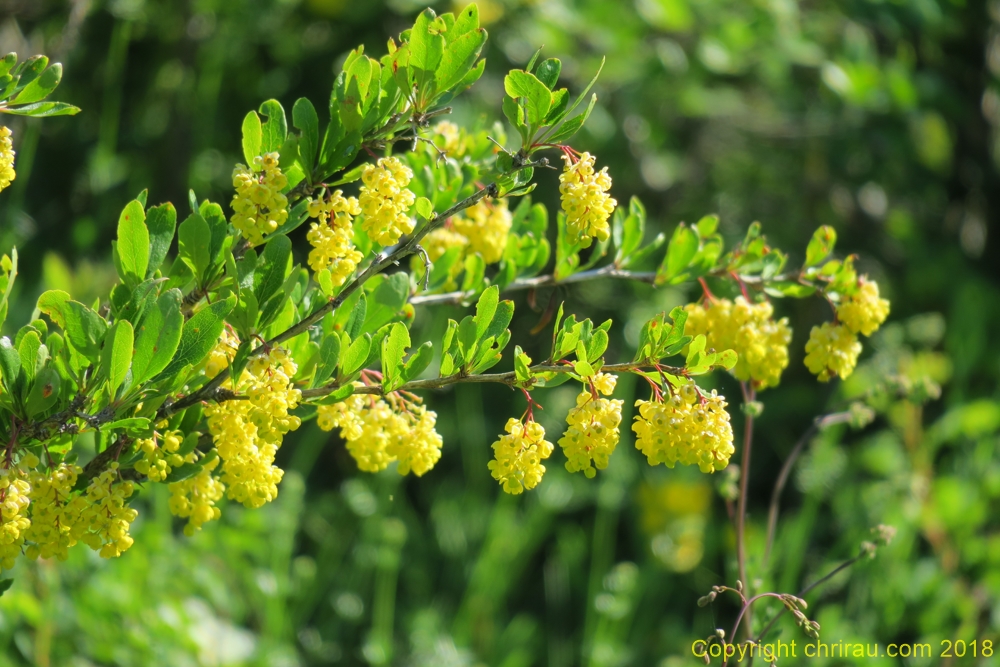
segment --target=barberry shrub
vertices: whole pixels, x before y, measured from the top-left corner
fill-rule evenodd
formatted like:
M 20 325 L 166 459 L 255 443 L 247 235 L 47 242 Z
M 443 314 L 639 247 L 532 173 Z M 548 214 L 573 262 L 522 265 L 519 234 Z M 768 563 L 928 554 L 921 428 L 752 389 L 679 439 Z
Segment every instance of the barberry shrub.
M 268 100 L 242 122 L 243 163 L 235 165 L 230 209 L 192 194 L 181 222 L 174 203 L 149 204 L 145 190 L 123 207 L 111 252 L 120 280 L 105 298 L 89 305 L 58 289 L 41 294 L 32 319 L 0 342 L 0 435 L 7 444 L 0 467 L 0 567 L 9 570 L 20 556 L 64 559 L 79 541 L 110 559 L 129 550 L 139 484 L 168 484 L 171 509 L 190 535 L 221 516 L 227 501 L 258 509 L 279 495 L 283 472 L 274 462 L 285 435 L 313 417 L 324 431 L 336 430 L 362 474 L 393 468 L 402 475 L 424 476 L 448 452 L 421 394 L 454 384 L 496 382 L 523 393 L 525 412 L 511 417 L 493 445 L 489 470 L 504 493 L 527 494 L 543 483 L 547 463 L 593 478 L 606 468 L 624 432 L 653 465 L 691 465 L 708 474 L 724 470 L 739 451 L 743 474 L 735 509 L 741 581 L 746 582 L 743 533 L 753 416 L 762 408 L 758 393 L 777 385 L 790 362 L 791 325 L 780 313 L 783 298 L 816 298 L 830 305 L 830 320 L 811 329 L 804 364 L 822 381 L 850 376 L 863 349 L 860 340 L 876 331 L 890 311 L 875 282 L 855 271 L 853 256 L 834 258 L 835 231 L 817 229 L 796 269 L 783 251 L 769 245 L 758 222 L 727 252 L 714 215 L 676 227 L 671 237 L 646 238 L 646 212 L 638 199 L 621 206 L 613 196 L 612 175 L 592 156 L 569 145 L 592 111 L 597 96 L 559 88 L 560 60 L 535 58 L 506 76 L 500 107 L 509 125 L 465 128 L 443 119 L 452 100 L 476 82 L 485 69 L 480 54 L 487 37 L 472 4 L 457 14 L 422 13 L 379 60 L 353 50 L 335 80 L 324 123 L 310 99 L 295 100 L 290 122 L 280 101 Z M 510 340 L 514 303 L 500 295 L 604 278 L 696 287 L 696 301 L 646 321 L 632 358 L 607 358 L 611 320 L 599 323 L 552 306 L 551 349 L 537 362 Z M 40 116 L 78 112 L 67 104 L 43 101 L 56 87 L 62 70 L 39 56 L 19 64 L 13 53 L 0 60 L 0 112 Z M 562 434 L 548 434 L 534 417 L 548 389 L 572 380 L 581 387 Z M 459 321 L 447 320 L 441 340 L 413 341 L 409 330 L 416 312 L 443 302 L 474 309 Z M 530 200 L 537 170 L 560 167 L 559 210 L 551 229 L 547 208 Z M 638 401 L 633 424 L 622 424 L 623 401 L 613 397 L 620 373 L 644 379 L 650 398 Z M 699 387 L 700 376 L 730 371 L 743 387 L 736 400 Z M 11 132 L 0 127 L 0 190 L 17 175 Z M 17 271 L 16 249 L 0 262 L 0 325 Z M 744 443 L 735 445 L 730 405 L 744 406 Z M 810 634 L 819 628 L 800 613 L 800 599 L 781 597 Z M 310 247 L 304 267 L 293 252 L 293 240 Z M 752 600 L 741 583 L 712 591 L 737 591 L 748 608 Z M 97 444 L 85 460 L 82 437 Z

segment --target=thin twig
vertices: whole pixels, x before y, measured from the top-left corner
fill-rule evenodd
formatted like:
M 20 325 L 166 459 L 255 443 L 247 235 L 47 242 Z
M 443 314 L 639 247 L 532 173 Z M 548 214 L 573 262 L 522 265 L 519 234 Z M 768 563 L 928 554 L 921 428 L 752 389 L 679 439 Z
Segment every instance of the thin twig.
M 736 529 L 737 555 L 739 578 L 749 592 L 749 581 L 747 577 L 746 560 L 745 528 L 747 509 L 748 487 L 750 468 L 754 421 L 752 410 L 745 410 L 744 439 L 741 466 L 740 491 L 736 516 Z M 755 400 L 755 388 L 745 382 L 740 382 L 744 400 L 744 406 L 747 406 Z M 748 639 L 752 634 L 752 612 L 747 608 L 747 633 Z

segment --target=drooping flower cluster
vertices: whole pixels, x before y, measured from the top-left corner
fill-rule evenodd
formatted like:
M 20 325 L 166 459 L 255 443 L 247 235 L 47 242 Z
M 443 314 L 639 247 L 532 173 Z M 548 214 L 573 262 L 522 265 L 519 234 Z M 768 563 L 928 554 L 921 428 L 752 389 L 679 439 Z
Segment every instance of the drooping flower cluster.
M 222 385 L 246 396 L 248 400 L 232 400 L 210 405 L 205 408 L 208 427 L 222 461 L 221 478 L 228 491 L 228 497 L 252 508 L 259 507 L 277 497 L 277 486 L 284 472 L 273 463 L 285 433 L 298 428 L 301 422 L 299 418 L 288 413 L 301 401 L 301 392 L 292 385 L 291 380 L 298 368 L 285 350 L 279 347 L 272 347 L 265 353 L 255 357 L 249 362 L 236 387 L 228 380 Z
M 605 166 L 599 173 L 594 170 L 595 157 L 588 153 L 583 153 L 575 163 L 568 155 L 564 155 L 565 167 L 560 177 L 560 188 L 562 208 L 566 215 L 567 234 L 569 242 L 589 246 L 593 237 L 603 242 L 610 237 L 610 228 L 608 220 L 617 205 L 617 201 L 608 195 L 612 182 Z
M 216 456 L 206 461 L 201 471 L 189 478 L 169 484 L 170 494 L 169 507 L 172 514 L 181 518 L 188 518 L 188 522 L 185 526 L 184 533 L 189 536 L 201 529 L 202 525 L 221 516 L 221 511 L 215 504 L 222 498 L 225 491 L 225 485 L 211 474 L 222 460 Z
M 0 129 L 0 191 L 9 186 L 16 176 L 14 168 L 14 162 L 15 152 L 13 148 L 10 129 L 3 125 Z
M 814 326 L 805 347 L 806 353 L 804 361 L 808 369 L 823 383 L 835 376 L 846 378 L 852 373 L 862 350 L 862 346 L 856 335 L 845 326 L 827 322 L 819 326 Z
M 30 486 L 19 469 L 1 468 L 0 473 L 0 567 L 7 569 L 13 568 L 16 558 L 21 552 L 21 548 L 24 543 L 27 531 L 31 523 L 26 511 L 29 505 Z
M 183 434 L 179 431 L 165 431 L 158 437 L 137 440 L 137 445 L 144 457 L 135 463 L 134 468 L 153 482 L 160 482 L 165 480 L 172 470 L 186 463 L 194 463 L 196 455 L 193 451 L 183 455 L 179 453 L 180 448 L 183 441 Z
M 600 398 L 599 394 L 607 396 L 613 393 L 616 382 L 614 375 L 600 373 L 592 379 L 590 389 L 586 388 L 578 395 L 575 407 L 570 410 L 567 416 L 567 430 L 558 442 L 567 459 L 566 469 L 571 472 L 583 472 L 589 478 L 594 478 L 597 469 L 604 469 L 619 440 L 619 428 L 623 400 Z
M 468 239 L 447 226 L 437 228 L 429 233 L 420 241 L 427 253 L 428 258 L 432 263 L 436 262 L 450 250 L 454 248 L 464 249 L 468 244 Z M 444 284 L 445 289 L 454 289 L 456 285 L 456 278 L 465 266 L 459 257 L 449 268 L 449 272 Z M 422 275 L 424 264 L 421 257 L 413 256 L 412 265 L 417 275 Z M 464 253 L 460 251 L 459 255 Z
M 631 429 L 636 433 L 636 446 L 647 458 L 651 466 L 662 463 L 671 468 L 678 462 L 687 465 L 698 465 L 702 472 L 708 473 L 725 469 L 734 451 L 733 434 L 725 399 L 713 390 L 711 395 L 701 395 L 693 385 L 686 385 L 664 402 L 640 400 L 636 402 L 639 412 Z
M 453 230 L 466 238 L 472 252 L 479 252 L 486 264 L 492 264 L 500 261 L 506 248 L 509 233 L 512 226 L 512 216 L 505 199 L 499 199 L 493 202 L 480 201 L 465 211 L 463 215 L 457 216 L 453 219 Z
M 846 296 L 837 308 L 837 317 L 852 333 L 870 336 L 878 329 L 888 316 L 890 307 L 889 301 L 880 297 L 878 283 L 863 278 L 859 283 L 856 293 Z
M 733 300 L 717 299 L 705 305 L 698 303 L 686 305 L 685 310 L 689 313 L 684 333 L 694 336 L 704 334 L 707 338 L 707 346 L 718 351 L 733 349 L 738 355 L 737 365 L 731 370 L 735 377 L 742 381 L 753 380 L 758 389 L 776 386 L 780 381 L 781 374 L 788 364 L 788 347 L 792 338 L 787 318 L 773 320 L 773 308 L 770 302 L 750 303 L 742 295 Z
M 72 528 L 73 537 L 86 544 L 105 558 L 117 557 L 130 548 L 134 541 L 129 532 L 131 524 L 137 516 L 138 512 L 127 505 L 127 501 L 134 491 L 134 484 L 129 481 L 118 481 L 119 473 L 119 464 L 113 461 L 110 466 L 96 478 L 92 479 L 86 491 L 84 507 L 80 520 Z
M 311 226 L 306 238 L 313 247 L 309 254 L 308 260 L 310 268 L 316 273 L 329 268 L 334 287 L 343 285 L 354 272 L 363 255 L 353 245 L 353 217 L 360 215 L 361 209 L 357 199 L 353 197 L 344 197 L 341 191 L 337 190 L 326 199 L 310 200 L 307 209 L 310 216 L 317 219 Z
M 826 323 L 812 328 L 806 347 L 805 364 L 812 373 L 816 374 L 822 383 L 834 377 L 846 378 L 853 372 L 862 348 L 858 335 L 871 336 L 888 317 L 890 306 L 889 301 L 880 297 L 878 284 L 863 277 L 858 282 L 855 292 L 844 295 L 836 310 L 838 323 Z
M 237 189 L 232 201 L 233 214 L 231 221 L 234 227 L 254 246 L 261 244 L 267 234 L 272 233 L 288 219 L 287 198 L 281 191 L 287 186 L 287 179 L 280 169 L 278 152 L 255 157 L 250 169 L 242 164 L 237 164 L 233 173 L 233 185 Z
M 366 395 L 356 394 L 337 404 L 319 406 L 317 420 L 319 427 L 327 432 L 338 426 L 348 451 L 356 461 L 360 470 L 367 472 L 375 472 L 385 469 L 393 460 L 398 462 L 397 470 L 402 476 L 412 472 L 419 477 L 432 469 L 441 456 L 442 438 L 436 431 L 436 413 L 414 401 L 404 400 L 392 394 L 386 399 Z
M 525 423 L 518 419 L 510 418 L 505 426 L 506 435 L 502 435 L 492 446 L 495 459 L 489 462 L 488 467 L 493 478 L 501 484 L 504 492 L 515 495 L 534 488 L 540 482 L 547 468 L 540 462 L 550 457 L 554 449 L 553 444 L 545 439 L 545 429 L 536 421 L 530 420 Z
M 407 188 L 413 176 L 412 171 L 395 157 L 379 158 L 377 165 L 368 165 L 362 174 L 363 186 L 360 191 L 359 202 L 361 210 L 365 216 L 362 227 L 372 241 L 383 246 L 389 246 L 397 243 L 400 237 L 413 231 L 415 222 L 407 213 L 415 201 L 415 195 Z
M 82 469 L 74 464 L 60 463 L 47 472 L 31 470 L 28 476 L 30 486 L 31 514 L 31 525 L 26 534 L 26 539 L 33 543 L 25 550 L 28 558 L 57 558 L 64 561 L 68 556 L 68 549 L 77 543 L 78 533 L 74 535 L 75 527 L 82 517 L 86 503 L 83 496 L 70 496 Z M 27 463 L 31 469 L 38 465 L 37 457 Z

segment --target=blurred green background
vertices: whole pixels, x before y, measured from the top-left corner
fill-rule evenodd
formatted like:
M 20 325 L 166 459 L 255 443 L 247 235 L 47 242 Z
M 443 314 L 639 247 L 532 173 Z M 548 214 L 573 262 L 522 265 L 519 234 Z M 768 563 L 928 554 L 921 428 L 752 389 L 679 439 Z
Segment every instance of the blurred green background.
M 487 74 L 455 108 L 457 120 L 499 119 L 503 74 L 544 45 L 546 55 L 560 57 L 571 88 L 580 90 L 606 55 L 595 112 L 574 145 L 609 165 L 619 203 L 637 194 L 648 207 L 654 233 L 716 211 L 730 240 L 759 219 L 772 242 L 797 258 L 815 227 L 829 223 L 892 302 L 891 323 L 874 339 L 857 374 L 841 386 L 818 385 L 801 364 L 808 328 L 827 317 L 820 302 L 776 304 L 795 329 L 791 364 L 780 387 L 765 393 L 751 475 L 749 546 L 752 589 L 795 593 L 853 555 L 878 523 L 896 527 L 896 540 L 808 596 L 825 641 L 924 642 L 996 640 L 1000 622 L 1000 336 L 1000 233 L 1000 1 L 967 0 L 481 0 L 480 10 L 489 30 Z M 633 447 L 628 427 L 608 470 L 591 481 L 564 472 L 557 452 L 539 489 L 520 498 L 505 497 L 488 474 L 489 444 L 522 405 L 508 390 L 474 386 L 429 397 L 446 443 L 442 462 L 423 479 L 359 474 L 337 438 L 308 425 L 287 439 L 278 464 L 288 470 L 277 501 L 257 512 L 226 504 L 221 522 L 185 539 L 168 512 L 164 487 L 149 487 L 137 505 L 136 544 L 123 558 L 108 562 L 79 547 L 68 562 L 19 565 L 15 586 L 0 598 L 0 665 L 155 665 L 674 666 L 693 664 L 690 643 L 732 623 L 736 609 L 729 600 L 701 609 L 694 603 L 715 584 L 735 583 L 734 539 L 723 498 L 732 476 L 650 468 Z M 302 95 L 324 108 L 336 66 L 360 42 L 375 57 L 426 3 L 325 0 L 0 0 L 0 51 L 48 55 L 67 67 L 57 98 L 82 107 L 80 116 L 36 121 L 5 118 L 15 132 L 18 178 L 0 198 L 0 252 L 18 246 L 23 269 L 8 327 L 25 323 L 41 290 L 68 287 L 85 302 L 105 292 L 115 279 L 107 250 L 119 210 L 144 187 L 152 202 L 187 202 L 187 191 L 228 204 L 242 116 L 270 96 L 289 104 Z M 615 318 L 611 358 L 630 356 L 644 318 L 691 297 L 681 291 L 596 282 L 558 292 L 571 310 L 594 319 Z M 774 555 L 763 562 L 767 505 L 780 465 L 813 418 L 868 392 L 879 418 L 862 432 L 833 427 L 811 442 L 788 486 Z M 541 394 L 549 439 L 557 438 L 574 389 L 565 387 Z M 525 341 L 539 317 L 519 294 L 513 340 Z M 960 659 L 860 660 L 857 664 L 996 664 L 997 657 Z M 555 174 L 545 174 L 535 198 L 556 207 Z M 416 317 L 419 331 L 456 312 L 438 307 Z M 909 400 L 878 389 L 887 378 L 915 390 Z M 622 377 L 618 394 L 630 411 L 635 383 Z M 709 380 L 734 399 L 740 390 L 728 377 Z M 781 622 L 781 639 L 804 639 L 797 627 Z M 760 607 L 757 628 L 773 613 Z

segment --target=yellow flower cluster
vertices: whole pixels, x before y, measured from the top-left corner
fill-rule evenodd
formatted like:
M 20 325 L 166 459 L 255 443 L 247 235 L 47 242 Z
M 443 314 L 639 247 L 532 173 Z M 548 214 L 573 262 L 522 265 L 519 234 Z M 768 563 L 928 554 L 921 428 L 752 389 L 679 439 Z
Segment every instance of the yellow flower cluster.
M 618 203 L 607 194 L 612 182 L 605 166 L 599 173 L 594 170 L 595 157 L 588 153 L 583 153 L 575 164 L 568 155 L 564 155 L 565 167 L 560 177 L 560 188 L 562 208 L 566 215 L 567 236 L 570 243 L 579 243 L 589 247 L 592 237 L 604 242 L 609 238 L 610 230 L 608 220 Z
M 312 223 L 306 238 L 313 247 L 309 254 L 308 261 L 311 269 L 316 273 L 329 268 L 334 286 L 342 286 L 354 272 L 363 255 L 353 245 L 353 217 L 360 215 L 361 209 L 357 199 L 353 197 L 344 197 L 341 191 L 337 190 L 326 199 L 310 200 L 308 206 L 308 214 L 319 221 Z
M 773 306 L 768 301 L 752 304 L 740 295 L 734 302 L 727 299 L 718 299 L 705 306 L 699 303 L 689 304 L 685 308 L 688 314 L 685 333 L 693 336 L 704 334 L 707 338 L 707 346 L 718 351 L 733 349 L 738 354 L 738 361 L 732 371 L 735 377 L 742 381 L 753 380 L 758 389 L 776 386 L 780 382 L 781 372 L 789 365 L 788 346 L 791 340 L 791 331 L 786 318 L 773 320 Z
M 862 348 L 858 335 L 871 336 L 889 316 L 890 302 L 880 296 L 877 283 L 862 277 L 854 294 L 845 295 L 837 309 L 838 324 L 828 322 L 812 328 L 806 347 L 805 364 L 810 371 L 818 376 L 819 381 L 825 382 L 835 376 L 846 379 L 853 372 Z
M 852 333 L 871 336 L 885 320 L 889 314 L 890 304 L 888 300 L 880 297 L 878 284 L 874 281 L 862 279 L 855 294 L 846 296 L 837 309 L 837 317 Z
M 635 403 L 639 410 L 632 428 L 637 437 L 636 446 L 647 458 L 650 465 L 662 463 L 671 468 L 679 462 L 685 465 L 698 465 L 702 472 L 709 473 L 725 469 L 734 450 L 732 429 L 725 399 L 713 390 L 712 395 L 700 396 L 694 385 L 687 385 L 665 402 L 640 400 Z
M 412 472 L 419 477 L 432 469 L 441 456 L 442 438 L 436 431 L 436 413 L 416 403 L 403 404 L 393 397 L 392 401 L 400 403 L 400 409 L 395 409 L 386 399 L 356 394 L 337 404 L 319 406 L 317 420 L 319 427 L 326 432 L 338 427 L 348 450 L 363 472 L 377 472 L 384 469 L 393 461 L 398 461 L 398 471 L 402 476 Z
M 102 558 L 118 557 L 132 546 L 134 541 L 129 533 L 130 525 L 139 513 L 125 503 L 135 490 L 131 481 L 116 481 L 119 475 L 119 464 L 113 461 L 109 468 L 91 481 L 86 491 L 84 507 L 78 523 L 72 527 L 72 536 L 97 551 Z
M 7 569 L 13 568 L 16 558 L 21 552 L 21 548 L 24 543 L 27 530 L 31 524 L 26 511 L 29 505 L 30 486 L 19 470 L 4 468 L 0 470 L 0 567 Z
M 235 357 L 239 347 L 240 343 L 237 337 L 228 330 L 224 329 L 222 334 L 206 359 L 204 373 L 209 378 L 213 378 L 228 367 Z
M 202 525 L 221 516 L 221 510 L 214 504 L 221 499 L 225 491 L 225 485 L 211 474 L 221 461 L 217 456 L 206 462 L 201 471 L 189 478 L 169 484 L 170 494 L 169 507 L 172 514 L 181 518 L 189 518 L 183 532 L 189 536 L 201 529 Z
M 465 211 L 464 215 L 456 216 L 453 220 L 454 231 L 466 238 L 472 252 L 476 252 L 481 255 L 486 264 L 492 264 L 500 261 L 503 256 L 512 224 L 512 215 L 504 198 L 492 202 L 481 200 Z
M 540 483 L 546 469 L 541 461 L 550 457 L 554 449 L 552 443 L 546 440 L 544 428 L 537 422 L 531 420 L 526 423 L 511 417 L 505 425 L 506 435 L 502 435 L 492 446 L 495 458 L 487 464 L 493 478 L 501 484 L 504 492 L 515 495 L 534 488 Z
M 134 464 L 135 470 L 144 475 L 152 482 L 163 482 L 173 469 L 187 463 L 195 462 L 196 453 L 192 452 L 182 456 L 178 452 L 183 441 L 183 434 L 179 431 L 166 431 L 161 436 L 162 442 L 158 445 L 155 433 L 153 438 L 138 440 L 137 444 L 144 456 Z
M 817 376 L 821 382 L 825 382 L 835 375 L 845 379 L 853 372 L 862 348 L 857 336 L 844 325 L 827 322 L 821 325 L 813 327 L 805 347 L 806 353 L 804 361 L 808 369 Z
M 237 189 L 232 201 L 233 214 L 231 221 L 234 227 L 254 246 L 263 243 L 264 236 L 273 232 L 288 219 L 287 198 L 281 191 L 287 186 L 287 179 L 280 169 L 278 152 L 255 157 L 251 170 L 239 163 L 233 171 L 233 185 Z
M 360 191 L 359 200 L 360 207 L 365 217 L 362 227 L 372 241 L 383 246 L 389 246 L 397 243 L 400 237 L 413 231 L 415 222 L 407 213 L 415 201 L 415 196 L 407 187 L 413 176 L 412 171 L 395 157 L 379 158 L 377 165 L 368 165 L 362 174 L 363 186 Z
M 566 469 L 571 472 L 583 472 L 589 478 L 594 478 L 597 469 L 605 469 L 612 454 L 619 440 L 619 428 L 623 400 L 600 398 L 594 394 L 610 395 L 614 390 L 616 379 L 613 375 L 600 373 L 592 379 L 595 394 L 585 388 L 577 397 L 576 406 L 570 410 L 567 416 L 567 430 L 558 442 L 567 458 Z
M 26 534 L 26 539 L 33 543 L 26 550 L 26 555 L 31 559 L 56 557 L 60 560 L 66 560 L 69 548 L 77 544 L 78 534 L 74 535 L 75 527 L 83 515 L 86 503 L 81 496 L 70 497 L 82 469 L 77 465 L 61 463 L 48 472 L 29 471 L 31 510 L 31 525 Z M 37 458 L 27 464 L 32 468 L 38 464 Z
M 301 422 L 299 418 L 288 413 L 301 401 L 301 392 L 292 385 L 291 379 L 298 369 L 284 349 L 274 346 L 267 353 L 254 357 L 248 364 L 235 390 L 247 396 L 249 400 L 231 400 L 207 406 L 205 410 L 208 427 L 222 462 L 222 481 L 228 489 L 228 497 L 252 508 L 259 507 L 277 497 L 277 486 L 284 472 L 274 465 L 275 456 L 285 433 L 298 428 Z
M 0 191 L 9 186 L 16 176 L 14 168 L 14 162 L 15 152 L 12 147 L 11 132 L 9 128 L 5 126 L 0 126 Z

